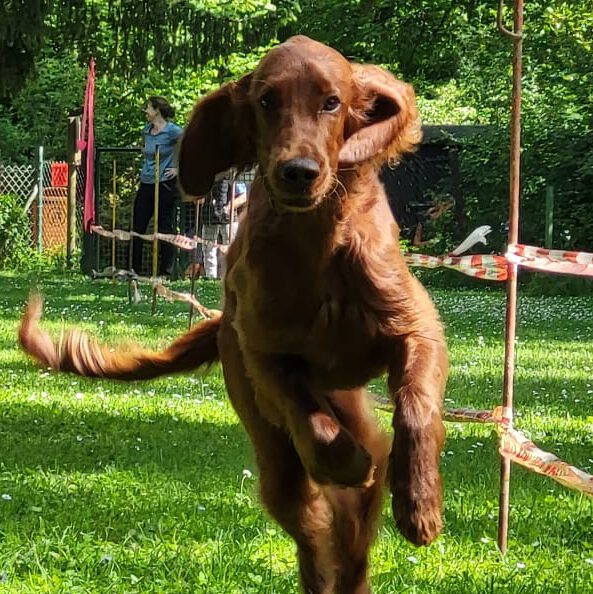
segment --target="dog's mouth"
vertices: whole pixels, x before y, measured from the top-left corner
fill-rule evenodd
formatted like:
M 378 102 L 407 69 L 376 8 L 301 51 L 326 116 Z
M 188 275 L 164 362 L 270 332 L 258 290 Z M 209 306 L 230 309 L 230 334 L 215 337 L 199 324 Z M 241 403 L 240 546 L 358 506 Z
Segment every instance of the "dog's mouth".
M 282 183 L 277 183 L 275 179 L 271 184 L 269 179 L 264 178 L 264 182 L 271 202 L 276 210 L 284 212 L 297 213 L 306 213 L 314 210 L 321 206 L 329 196 L 333 194 L 335 189 L 335 184 L 329 183 L 329 180 L 320 187 L 313 190 L 296 192 L 292 191 L 288 188 L 284 187 Z
M 268 194 L 270 202 L 275 210 L 279 212 L 304 213 L 314 210 L 324 201 L 325 193 L 316 192 L 314 193 L 294 193 L 278 187 L 267 176 L 263 178 L 264 185 Z
M 312 196 L 300 196 L 296 197 L 284 197 L 278 200 L 277 202 L 282 209 L 289 212 L 300 213 L 308 212 L 315 209 L 321 203 L 322 199 L 321 197 L 316 198 Z

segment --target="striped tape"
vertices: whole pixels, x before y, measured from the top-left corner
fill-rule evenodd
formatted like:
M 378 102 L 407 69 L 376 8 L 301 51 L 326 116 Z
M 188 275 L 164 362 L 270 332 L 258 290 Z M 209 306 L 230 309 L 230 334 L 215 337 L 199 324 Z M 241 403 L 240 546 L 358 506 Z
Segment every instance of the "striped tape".
M 220 316 L 222 312 L 218 310 L 207 308 L 198 301 L 194 296 L 189 293 L 177 292 L 164 285 L 162 281 L 159 277 L 142 277 L 131 271 L 123 269 L 116 269 L 108 267 L 101 272 L 92 271 L 92 278 L 112 278 L 116 280 L 132 283 L 135 301 L 139 301 L 141 297 L 136 286 L 140 283 L 149 284 L 156 293 L 158 295 L 171 302 L 175 301 L 188 303 L 205 319 L 209 319 Z
M 456 270 L 470 276 L 483 279 L 501 281 L 506 280 L 507 276 L 507 264 L 504 257 L 497 255 L 439 256 L 431 256 L 422 254 L 410 253 L 404 253 L 404 259 L 409 266 L 416 266 L 430 268 L 444 267 Z
M 509 262 L 514 263 L 526 268 L 547 272 L 593 277 L 593 253 L 550 249 L 520 244 L 513 244 L 508 246 L 506 258 Z
M 593 497 L 593 476 L 563 461 L 553 454 L 542 450 L 537 446 L 522 433 L 512 427 L 510 415 L 505 415 L 503 407 L 497 407 L 492 411 L 478 411 L 470 409 L 463 409 L 447 410 L 444 415 L 445 420 L 461 422 L 473 422 L 492 423 L 496 424 L 499 435 L 499 450 L 501 455 L 532 471 L 550 478 L 565 486 L 579 491 Z
M 92 232 L 106 238 L 114 238 L 121 241 L 130 241 L 134 236 L 149 242 L 154 241 L 155 238 L 160 241 L 168 243 L 185 251 L 191 251 L 196 249 L 200 245 L 207 245 L 218 248 L 221 252 L 226 253 L 229 247 L 227 244 L 222 244 L 196 237 L 189 237 L 184 235 L 174 234 L 165 234 L 157 232 L 156 234 L 142 234 L 132 231 L 127 231 L 119 229 L 107 230 L 100 226 L 91 226 Z

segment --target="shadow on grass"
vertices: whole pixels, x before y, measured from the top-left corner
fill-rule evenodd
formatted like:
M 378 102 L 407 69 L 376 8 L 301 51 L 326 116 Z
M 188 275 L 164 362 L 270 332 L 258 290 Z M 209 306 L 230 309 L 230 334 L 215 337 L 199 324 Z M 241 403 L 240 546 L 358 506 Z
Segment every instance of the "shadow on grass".
M 222 480 L 227 480 L 243 471 L 236 456 L 247 449 L 247 440 L 240 425 L 215 424 L 210 422 L 187 422 L 172 415 L 158 414 L 148 417 L 145 411 L 140 419 L 130 419 L 131 411 L 124 417 L 106 413 L 69 411 L 55 405 L 50 406 L 22 405 L 3 414 L 0 433 L 3 437 L 2 463 L 5 469 L 24 468 L 35 468 L 60 472 L 95 472 L 109 465 L 122 470 L 136 469 L 149 464 L 155 471 L 197 486 L 201 472 L 215 469 Z
M 24 405 L 1 414 L 2 469 L 0 489 L 12 496 L 12 506 L 3 506 L 4 521 L 8 521 L 7 513 L 17 522 L 36 521 L 35 508 L 43 508 L 45 520 L 52 522 L 58 531 L 67 526 L 82 530 L 115 531 L 121 535 L 147 521 L 155 522 L 160 518 L 181 518 L 185 514 L 228 518 L 227 529 L 238 521 L 236 515 L 253 516 L 251 500 L 238 497 L 242 484 L 247 495 L 254 489 L 253 481 L 244 479 L 243 469 L 254 468 L 246 437 L 238 424 L 217 424 L 209 422 L 189 422 L 162 414 L 136 419 L 105 414 L 63 410 L 55 406 Z M 207 529 L 203 538 L 210 538 L 217 529 L 213 524 L 211 534 Z
M 145 412 L 137 419 L 107 413 L 68 411 L 57 406 L 47 407 L 29 403 L 2 413 L 0 439 L 3 444 L 2 464 L 4 489 L 11 489 L 16 517 L 29 514 L 28 507 L 42 500 L 51 501 L 51 508 L 71 511 L 66 520 L 101 526 L 103 518 L 96 510 L 103 510 L 106 530 L 117 520 L 118 532 L 133 528 L 142 519 L 196 512 L 201 503 L 220 520 L 229 519 L 218 527 L 232 529 L 232 523 L 244 523 L 238 516 L 253 517 L 256 497 L 248 502 L 237 496 L 245 485 L 249 493 L 254 489 L 253 480 L 244 478 L 244 468 L 255 470 L 248 440 L 239 423 L 188 422 L 165 414 L 149 416 Z M 457 538 L 475 542 L 486 533 L 494 538 L 498 492 L 498 463 L 496 435 L 487 431 L 483 437 L 462 436 L 450 430 L 442 465 L 445 484 L 447 525 Z M 588 500 L 581 506 L 574 503 L 580 496 L 568 492 L 548 479 L 519 469 L 514 472 L 513 505 L 523 521 L 528 520 L 525 537 L 534 539 L 534 525 L 542 538 L 555 538 L 570 532 L 575 522 L 584 521 L 592 508 Z M 570 453 L 587 456 L 588 446 L 571 446 Z M 553 512 L 555 521 L 541 521 L 537 515 L 549 520 Z M 11 478 L 19 476 L 17 484 L 10 486 Z M 566 503 L 565 514 L 559 504 L 562 500 Z M 581 511 L 575 518 L 575 506 Z

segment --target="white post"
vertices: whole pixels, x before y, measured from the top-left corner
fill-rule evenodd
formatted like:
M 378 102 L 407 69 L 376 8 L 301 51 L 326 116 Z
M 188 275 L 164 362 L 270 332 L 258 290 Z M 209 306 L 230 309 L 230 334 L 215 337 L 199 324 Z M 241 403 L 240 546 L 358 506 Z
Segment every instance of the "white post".
M 39 253 L 42 253 L 43 249 L 43 181 L 44 155 L 43 146 L 39 146 L 39 173 L 38 182 L 37 213 L 37 248 Z

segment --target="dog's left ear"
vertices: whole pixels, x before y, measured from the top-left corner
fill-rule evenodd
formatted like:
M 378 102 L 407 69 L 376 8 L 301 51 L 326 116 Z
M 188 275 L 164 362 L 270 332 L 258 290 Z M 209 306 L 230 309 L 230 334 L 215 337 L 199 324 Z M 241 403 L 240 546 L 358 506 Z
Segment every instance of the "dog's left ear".
M 345 133 L 345 142 L 340 151 L 339 160 L 339 167 L 347 167 L 367 161 L 373 161 L 379 164 L 389 161 L 395 161 L 404 154 L 412 150 L 421 138 L 420 122 L 412 86 L 398 80 L 386 71 L 376 66 L 368 65 L 353 65 L 353 74 L 354 96 L 346 122 Z
M 216 175 L 232 167 L 239 170 L 247 168 L 254 163 L 256 158 L 255 143 L 255 127 L 253 114 L 248 102 L 248 94 L 252 75 L 248 74 L 238 81 L 226 84 L 197 103 L 193 111 L 190 121 L 183 134 L 179 151 L 179 179 L 182 189 L 189 195 L 202 196 L 210 190 Z

